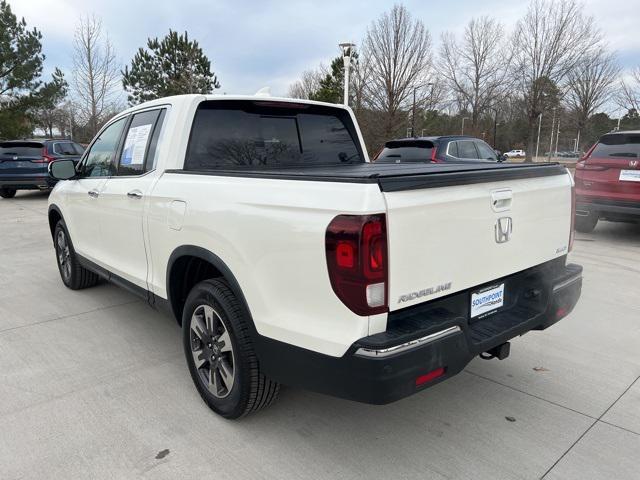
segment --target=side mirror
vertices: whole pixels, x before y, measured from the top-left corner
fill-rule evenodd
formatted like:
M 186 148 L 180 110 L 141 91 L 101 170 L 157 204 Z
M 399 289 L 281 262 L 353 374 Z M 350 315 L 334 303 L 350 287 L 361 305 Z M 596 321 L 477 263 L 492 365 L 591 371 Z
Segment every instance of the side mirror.
M 74 161 L 66 159 L 50 162 L 48 168 L 50 176 L 58 180 L 67 180 L 72 178 L 76 176 L 76 165 Z

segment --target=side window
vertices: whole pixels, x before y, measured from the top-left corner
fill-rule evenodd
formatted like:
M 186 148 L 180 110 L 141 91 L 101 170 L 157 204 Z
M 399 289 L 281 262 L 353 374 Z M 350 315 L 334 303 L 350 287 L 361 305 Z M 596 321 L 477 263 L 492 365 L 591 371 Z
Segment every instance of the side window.
M 479 158 L 489 160 L 497 160 L 496 153 L 485 143 L 480 141 L 476 141 L 475 145 L 479 153 Z
M 478 154 L 474 145 L 473 141 L 464 140 L 466 141 L 458 141 L 458 157 L 465 159 L 479 159 Z
M 154 128 L 160 114 L 161 110 L 150 110 L 133 115 L 127 131 L 119 161 L 118 170 L 118 176 L 139 175 L 145 171 L 145 160 L 150 149 L 150 144 L 154 136 Z
M 447 150 L 447 154 L 454 157 L 458 157 L 458 151 L 457 142 L 453 141 L 448 144 Z
M 113 175 L 114 171 L 114 159 L 121 135 L 126 119 L 126 117 L 116 121 L 106 128 L 94 142 L 91 147 L 83 163 L 82 177 L 101 177 Z

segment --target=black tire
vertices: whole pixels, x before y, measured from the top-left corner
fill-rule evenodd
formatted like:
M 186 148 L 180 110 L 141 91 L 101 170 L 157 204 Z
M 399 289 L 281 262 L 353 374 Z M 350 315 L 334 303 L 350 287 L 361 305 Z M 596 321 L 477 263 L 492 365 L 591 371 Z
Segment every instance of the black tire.
M 99 276 L 93 272 L 81 266 L 79 262 L 69 235 L 63 220 L 59 220 L 54 231 L 54 246 L 56 254 L 56 260 L 63 283 L 69 288 L 75 290 L 84 289 L 96 285 L 99 281 Z
M 213 411 L 228 419 L 235 419 L 268 406 L 276 400 L 279 392 L 279 384 L 269 379 L 261 372 L 249 331 L 249 321 L 248 314 L 226 283 L 216 278 L 199 282 L 188 295 L 182 315 L 183 343 L 186 360 L 193 382 L 204 401 Z M 206 311 L 213 314 L 211 323 L 205 317 Z M 223 377 L 222 371 L 231 372 L 231 380 L 225 373 L 226 381 Z M 225 339 L 230 339 L 231 351 L 229 352 Z M 201 364 L 196 368 L 196 356 Z
M 595 228 L 598 222 L 599 218 L 597 214 L 591 212 L 585 216 L 575 215 L 575 228 L 578 232 L 585 233 L 591 233 Z
M 15 197 L 17 191 L 16 189 L 8 188 L 0 188 L 0 197 L 7 199 L 9 199 Z

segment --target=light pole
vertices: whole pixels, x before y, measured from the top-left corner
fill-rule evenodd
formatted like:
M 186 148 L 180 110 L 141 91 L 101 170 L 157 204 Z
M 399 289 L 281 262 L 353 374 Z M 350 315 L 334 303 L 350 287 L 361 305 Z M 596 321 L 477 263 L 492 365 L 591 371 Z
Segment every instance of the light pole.
M 468 117 L 464 117 L 462 118 L 461 135 L 464 135 L 464 124 L 465 120 L 468 120 Z
M 548 157 L 548 161 L 550 161 L 553 147 L 553 139 L 555 124 L 555 120 L 556 108 L 554 108 L 553 111 L 552 123 L 551 134 L 550 144 Z
M 536 156 L 535 154 L 536 159 L 536 161 L 539 153 L 539 149 L 540 137 L 541 129 L 542 113 L 540 113 L 539 116 L 539 122 L 537 139 L 536 148 Z
M 497 118 L 498 113 L 497 109 L 493 108 L 494 114 L 494 119 L 493 138 L 493 149 L 496 150 L 497 148 L 497 123 L 498 125 Z
M 348 106 L 349 95 L 348 91 L 349 87 L 349 83 L 350 67 L 352 55 L 355 44 L 350 42 L 340 43 L 339 46 L 341 49 L 343 54 L 344 72 L 344 99 L 343 103 Z
M 415 86 L 413 90 L 413 94 L 412 115 L 411 132 L 413 137 L 416 137 L 415 132 L 415 125 L 416 105 L 416 93 L 418 88 L 421 88 L 427 86 L 432 86 L 432 92 L 433 94 L 433 89 L 434 83 L 432 82 L 428 82 L 428 83 L 421 85 Z

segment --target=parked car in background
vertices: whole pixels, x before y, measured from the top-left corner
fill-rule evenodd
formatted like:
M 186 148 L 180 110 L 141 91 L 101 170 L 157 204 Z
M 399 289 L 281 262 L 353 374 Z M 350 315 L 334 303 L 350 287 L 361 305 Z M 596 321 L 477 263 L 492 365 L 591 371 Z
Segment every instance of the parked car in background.
M 506 158 L 523 158 L 526 156 L 526 152 L 523 150 L 511 150 L 505 153 L 502 155 Z
M 576 165 L 575 175 L 576 191 L 576 211 L 575 226 L 578 231 L 591 233 L 599 220 L 630 222 L 640 221 L 640 130 L 610 133 L 603 136 Z
M 454 163 L 481 162 L 496 162 L 500 161 L 495 151 L 486 143 L 478 138 L 467 136 L 432 136 L 428 137 L 406 138 L 388 141 L 383 148 L 373 160 L 378 163 Z
M 69 159 L 78 161 L 84 151 L 83 147 L 73 141 L 58 139 L 50 139 L 46 140 L 16 140 L 0 142 L 0 198 L 13 198 L 18 190 L 37 189 L 44 190 L 51 189 L 57 181 L 48 174 L 48 165 L 51 161 L 61 159 Z

